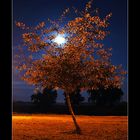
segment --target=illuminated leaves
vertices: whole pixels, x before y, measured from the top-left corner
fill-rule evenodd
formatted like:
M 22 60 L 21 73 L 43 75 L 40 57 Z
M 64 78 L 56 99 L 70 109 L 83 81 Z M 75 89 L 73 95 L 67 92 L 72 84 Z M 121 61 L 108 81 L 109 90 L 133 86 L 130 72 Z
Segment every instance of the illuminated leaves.
M 64 17 L 69 13 L 70 9 L 69 8 L 65 9 L 65 10 L 62 14 L 59 20 L 63 20 Z
M 87 10 L 91 8 L 91 3 L 92 5 L 93 0 L 90 0 L 86 5 L 86 9 L 84 10 L 89 11 Z
M 45 27 L 45 22 L 41 22 L 35 27 L 28 28 L 26 25 L 20 22 L 16 22 L 17 26 L 23 29 L 32 29 L 22 35 L 23 43 L 22 47 L 26 46 L 25 50 L 20 57 L 21 64 L 20 62 L 17 68 L 21 71 L 22 75 L 22 79 L 28 82 L 28 83 L 43 87 L 49 87 L 60 88 L 68 92 L 73 92 L 78 86 L 82 89 L 96 89 L 101 86 L 105 88 L 112 86 L 116 87 L 120 87 L 122 83 L 123 78 L 126 73 L 122 68 L 122 66 L 114 66 L 111 62 L 111 52 L 112 48 L 105 49 L 104 45 L 101 41 L 105 39 L 105 37 L 110 33 L 107 29 L 109 23 L 108 21 L 112 15 L 112 13 L 109 14 L 102 19 L 98 15 L 94 15 L 88 10 L 92 8 L 91 7 L 92 1 L 89 1 L 85 8 L 87 10 L 72 20 L 68 21 L 63 28 L 59 26 L 59 22 L 53 21 L 49 19 L 51 26 L 49 27 Z M 65 34 L 67 39 L 67 43 L 65 43 L 63 47 L 58 47 L 56 43 L 53 42 L 53 40 L 57 34 Z M 68 7 L 63 13 L 58 21 L 63 19 L 65 15 L 70 11 Z M 21 59 L 22 55 L 23 55 L 24 59 Z
M 30 33 L 24 33 L 23 35 L 22 33 L 22 38 L 23 38 L 25 42 L 29 42 L 32 41 L 32 37 Z
M 27 29 L 28 31 L 29 27 L 28 27 L 22 22 L 15 22 L 16 26 L 22 29 Z
M 41 28 L 45 27 L 45 22 L 42 22 L 38 24 L 35 28 L 37 30 L 41 29 Z

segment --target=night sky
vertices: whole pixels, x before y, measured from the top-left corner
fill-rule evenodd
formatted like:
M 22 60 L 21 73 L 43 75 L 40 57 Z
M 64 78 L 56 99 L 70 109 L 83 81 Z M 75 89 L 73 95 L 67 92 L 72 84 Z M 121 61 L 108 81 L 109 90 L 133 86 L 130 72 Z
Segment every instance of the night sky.
M 48 18 L 53 19 L 51 20 L 59 18 L 62 13 L 66 8 L 70 8 L 73 6 L 77 8 L 77 9 L 81 9 L 85 7 L 85 4 L 90 0 L 13 0 L 13 49 L 17 49 L 15 48 L 20 44 L 21 40 L 21 30 L 15 26 L 14 22 L 17 21 L 23 22 L 28 25 L 34 26 L 38 24 L 39 22 L 43 21 L 47 21 Z M 112 63 L 117 65 L 121 63 L 123 67 L 126 71 L 127 69 L 127 64 L 128 66 L 127 59 L 127 51 L 128 47 L 127 40 L 127 0 L 94 0 L 93 3 L 93 8 L 99 8 L 100 12 L 102 16 L 106 15 L 111 12 L 113 14 L 110 20 L 110 25 L 109 29 L 111 33 L 106 39 L 104 42 L 105 42 L 105 46 L 113 48 L 112 53 Z M 28 85 L 23 81 L 20 80 L 18 76 L 17 76 L 13 65 L 13 100 L 16 101 L 30 101 L 30 97 L 33 92 L 33 87 Z M 126 79 L 122 88 L 125 94 L 123 98 L 125 100 L 127 100 L 127 76 Z M 57 101 L 59 102 L 63 102 L 63 95 L 59 94 L 58 97 Z M 67 18 L 73 18 L 73 15 Z M 59 91 L 59 93 L 60 93 L 63 91 Z M 86 94 L 82 94 L 85 95 L 86 97 Z

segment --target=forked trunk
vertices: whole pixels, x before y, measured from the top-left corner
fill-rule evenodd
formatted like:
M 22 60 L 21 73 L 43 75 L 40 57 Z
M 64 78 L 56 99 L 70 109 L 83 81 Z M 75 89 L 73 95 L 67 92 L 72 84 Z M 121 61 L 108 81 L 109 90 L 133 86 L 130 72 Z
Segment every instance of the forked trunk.
M 75 117 L 73 109 L 71 103 L 69 93 L 66 93 L 66 99 L 69 110 L 71 115 L 76 129 L 76 133 L 81 134 L 81 130 L 76 120 L 76 117 Z

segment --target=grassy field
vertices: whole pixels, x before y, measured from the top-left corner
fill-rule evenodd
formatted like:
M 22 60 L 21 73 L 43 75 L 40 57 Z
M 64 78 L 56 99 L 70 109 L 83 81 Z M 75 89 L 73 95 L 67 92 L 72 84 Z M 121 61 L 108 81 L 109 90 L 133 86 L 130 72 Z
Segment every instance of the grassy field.
M 13 136 L 13 140 L 127 140 L 127 116 L 80 116 L 82 115 L 77 116 L 77 120 L 82 130 L 82 134 L 80 135 L 72 133 L 73 129 L 74 131 L 74 126 L 70 115 L 48 115 L 36 114 L 30 115 L 24 114 L 20 114 L 18 115 L 13 115 L 12 121 L 13 125 Z

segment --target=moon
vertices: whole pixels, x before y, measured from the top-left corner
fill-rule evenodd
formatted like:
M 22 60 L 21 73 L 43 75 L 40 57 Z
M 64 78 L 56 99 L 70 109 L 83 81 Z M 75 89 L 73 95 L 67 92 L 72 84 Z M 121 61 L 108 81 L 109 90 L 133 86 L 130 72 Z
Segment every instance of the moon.
M 58 45 L 62 45 L 62 44 L 66 43 L 66 40 L 63 35 L 57 35 L 55 39 L 54 38 L 54 42 L 58 44 Z

